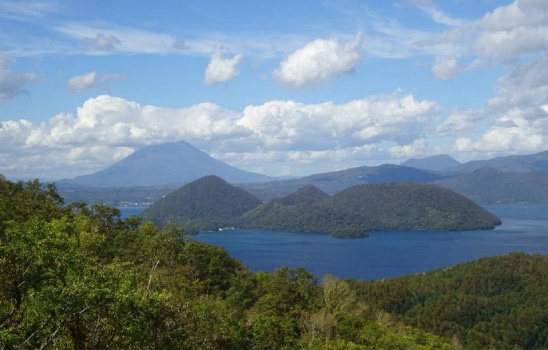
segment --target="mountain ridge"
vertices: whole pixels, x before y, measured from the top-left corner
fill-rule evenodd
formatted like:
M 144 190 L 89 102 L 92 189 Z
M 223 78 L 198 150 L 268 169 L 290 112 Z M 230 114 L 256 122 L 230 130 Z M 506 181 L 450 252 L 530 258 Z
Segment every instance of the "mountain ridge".
M 450 156 L 445 154 L 436 155 L 417 159 L 409 159 L 399 165 L 411 167 L 424 170 L 441 171 L 449 169 L 460 165 L 461 163 L 456 160 Z
M 302 187 L 310 184 L 315 186 L 327 194 L 332 195 L 355 185 L 367 183 L 369 184 L 387 182 L 415 182 L 426 183 L 454 176 L 450 174 L 445 174 L 392 164 L 385 164 L 377 166 L 363 166 L 337 171 L 310 175 L 302 178 L 277 181 L 272 181 L 268 183 L 252 184 L 247 184 L 242 187 L 257 197 L 262 200 L 268 200 L 274 198 L 279 198 L 293 193 Z
M 525 173 L 519 173 L 503 171 L 498 169 L 487 167 L 483 167 L 471 173 L 462 175 L 452 178 L 433 182 L 433 184 L 448 188 L 473 200 L 482 203 L 548 203 L 548 170 L 538 170 Z
M 548 150 L 546 151 L 524 155 L 514 155 L 497 157 L 486 160 L 475 160 L 464 163 L 458 166 L 447 169 L 447 171 L 455 173 L 470 173 L 480 168 L 487 167 L 509 172 L 516 172 L 523 173 L 536 170 L 548 170 Z

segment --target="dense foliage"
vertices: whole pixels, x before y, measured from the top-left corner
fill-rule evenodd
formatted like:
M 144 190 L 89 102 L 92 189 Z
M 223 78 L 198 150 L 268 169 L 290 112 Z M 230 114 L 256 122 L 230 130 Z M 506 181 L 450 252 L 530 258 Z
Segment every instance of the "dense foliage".
M 382 183 L 384 184 L 357 185 L 328 198 L 311 203 L 286 205 L 283 200 L 272 200 L 246 213 L 242 217 L 235 220 L 236 226 L 245 228 L 277 230 L 310 231 L 335 233 L 341 236 L 345 232 L 351 232 L 355 234 L 371 231 L 400 230 L 461 230 L 490 229 L 499 224 L 499 219 L 470 200 L 449 190 L 436 186 L 417 183 Z
M 121 221 L 119 210 L 99 204 L 89 206 L 79 203 L 64 206 L 53 185 L 43 189 L 37 181 L 13 183 L 0 178 L 0 349 L 311 349 L 451 349 L 450 345 L 438 337 L 414 328 L 392 325 L 383 317 L 370 318 L 367 307 L 346 282 L 327 275 L 319 285 L 315 276 L 302 269 L 281 268 L 273 273 L 251 273 L 236 260 L 229 257 L 224 249 L 190 240 L 182 229 L 168 224 L 159 230 L 152 222 L 141 223 L 136 216 Z
M 350 281 L 360 300 L 368 304 L 372 313 L 388 312 L 405 323 L 442 336 L 460 348 L 467 349 L 548 349 L 548 343 L 548 279 L 548 256 L 528 255 L 521 253 L 514 253 L 507 256 L 487 258 L 424 274 L 379 281 Z

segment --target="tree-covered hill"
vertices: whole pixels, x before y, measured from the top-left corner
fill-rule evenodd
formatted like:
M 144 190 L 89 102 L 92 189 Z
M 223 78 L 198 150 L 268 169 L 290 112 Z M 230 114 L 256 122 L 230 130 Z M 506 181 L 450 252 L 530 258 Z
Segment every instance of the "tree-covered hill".
M 262 202 L 244 190 L 233 186 L 217 176 L 205 176 L 186 185 L 164 197 L 141 213 L 141 217 L 145 220 L 150 220 L 160 227 L 168 223 L 183 225 L 190 231 L 201 230 L 217 230 L 220 224 L 240 215 L 249 210 L 253 209 Z
M 402 230 L 462 230 L 491 229 L 500 224 L 499 219 L 472 201 L 449 190 L 436 186 L 417 183 L 383 183 L 385 184 L 357 185 L 330 197 L 311 203 L 286 204 L 285 199 L 275 199 L 265 203 L 246 213 L 240 218 L 233 220 L 238 227 L 258 229 L 327 232 L 337 236 L 359 236 L 371 231 Z
M 548 343 L 548 279 L 548 256 L 528 255 L 521 253 L 514 253 L 506 256 L 486 258 L 448 268 L 417 275 L 378 281 L 350 281 L 361 301 L 369 305 L 371 313 L 388 312 L 395 319 L 441 336 L 456 345 L 455 349 L 548 349 Z
M 291 194 L 280 199 L 280 202 L 284 205 L 311 204 L 321 200 L 329 197 L 329 195 L 322 191 L 314 185 L 306 185 L 295 193 Z

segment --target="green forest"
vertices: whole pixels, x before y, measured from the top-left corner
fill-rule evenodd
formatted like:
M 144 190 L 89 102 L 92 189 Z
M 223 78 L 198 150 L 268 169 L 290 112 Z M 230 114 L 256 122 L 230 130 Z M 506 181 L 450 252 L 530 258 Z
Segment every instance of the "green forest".
M 12 182 L 0 177 L 0 349 L 353 349 L 548 349 L 548 312 L 547 308 L 548 261 L 546 257 L 515 254 L 504 257 L 489 258 L 426 274 L 376 281 L 341 280 L 328 275 L 320 279 L 301 268 L 293 269 L 282 267 L 274 272 L 253 273 L 221 248 L 192 240 L 183 228 L 169 224 L 160 228 L 135 216 L 122 220 L 118 209 L 99 204 L 72 203 L 66 206 L 53 185 L 42 186 L 38 181 Z

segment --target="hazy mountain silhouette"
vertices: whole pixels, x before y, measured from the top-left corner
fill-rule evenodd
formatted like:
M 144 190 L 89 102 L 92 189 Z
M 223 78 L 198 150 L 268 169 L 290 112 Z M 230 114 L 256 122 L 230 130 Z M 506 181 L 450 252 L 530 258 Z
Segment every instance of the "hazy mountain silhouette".
M 100 187 L 137 186 L 149 186 L 176 183 L 181 184 L 190 182 L 207 175 L 216 175 L 232 183 L 242 183 L 263 182 L 273 180 L 270 177 L 245 171 L 234 167 L 213 158 L 206 153 L 185 142 L 168 143 L 145 147 L 107 168 L 92 174 L 80 176 L 70 179 L 65 179 L 57 182 L 63 184 L 75 184 Z
M 465 163 L 447 170 L 460 173 L 470 173 L 476 170 L 484 167 L 488 167 L 509 172 L 527 172 L 537 170 L 548 170 L 548 151 L 544 151 L 538 153 L 526 155 L 514 155 L 502 157 L 498 157 L 487 160 L 476 160 Z
M 418 159 L 410 159 L 400 164 L 403 166 L 413 167 L 419 169 L 427 170 L 440 171 L 455 167 L 460 165 L 461 163 L 456 160 L 448 155 L 444 154 L 437 155 Z

